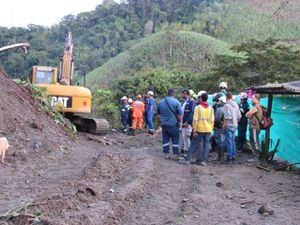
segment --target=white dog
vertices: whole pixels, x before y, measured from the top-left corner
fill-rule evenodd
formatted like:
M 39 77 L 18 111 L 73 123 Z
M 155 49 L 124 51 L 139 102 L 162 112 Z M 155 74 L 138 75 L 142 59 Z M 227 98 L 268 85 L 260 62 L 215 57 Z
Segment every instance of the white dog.
M 5 156 L 6 152 L 10 146 L 6 137 L 1 137 L 0 140 L 0 156 L 2 156 L 1 162 L 4 163 Z

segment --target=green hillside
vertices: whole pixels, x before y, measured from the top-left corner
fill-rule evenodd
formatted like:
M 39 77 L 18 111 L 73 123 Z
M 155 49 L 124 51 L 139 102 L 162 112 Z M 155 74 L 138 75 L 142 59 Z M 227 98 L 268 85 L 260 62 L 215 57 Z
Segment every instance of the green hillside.
M 109 87 L 112 80 L 123 75 L 132 75 L 137 71 L 146 68 L 161 68 L 167 70 L 181 70 L 200 73 L 208 70 L 210 66 L 214 63 L 215 55 L 233 55 L 234 53 L 230 50 L 230 46 L 224 42 L 203 34 L 199 33 L 184 31 L 164 31 L 152 35 L 139 41 L 139 42 L 128 50 L 111 59 L 103 65 L 87 74 L 86 78 L 88 86 L 94 86 Z
M 34 65 L 59 66 L 59 55 L 63 52 L 66 32 L 72 32 L 74 40 L 75 70 L 75 81 L 82 85 L 82 75 L 86 74 L 86 82 L 93 92 L 93 107 L 96 115 L 110 117 L 111 123 L 119 117 L 118 108 L 119 98 L 125 94 L 130 96 L 150 90 L 154 90 L 158 97 L 162 97 L 165 93 L 167 88 L 173 87 L 178 91 L 184 88 L 191 88 L 197 91 L 204 89 L 210 92 L 216 92 L 219 81 L 227 81 L 231 91 L 239 92 L 254 84 L 285 82 L 300 79 L 299 49 L 292 47 L 300 43 L 300 35 L 299 14 L 297 10 L 300 6 L 299 0 L 290 4 L 278 15 L 273 16 L 272 12 L 282 4 L 280 0 L 265 1 L 253 0 L 164 0 L 157 1 L 149 0 L 131 0 L 121 1 L 105 0 L 92 11 L 79 13 L 78 15 L 66 15 L 59 23 L 49 28 L 31 24 L 26 28 L 8 28 L 0 27 L 0 47 L 17 42 L 30 42 L 31 49 L 28 55 L 13 51 L 0 53 L 0 65 L 11 77 L 20 78 L 28 78 L 30 68 Z
M 224 32 L 220 36 L 221 39 L 227 41 L 231 43 L 241 42 L 245 42 L 252 39 L 264 40 L 270 37 L 275 39 L 288 40 L 296 40 L 300 38 L 300 28 L 299 24 L 290 21 L 286 21 L 280 20 L 275 17 L 259 12 L 246 6 L 239 5 L 233 4 L 229 4 L 224 10 L 221 14 L 222 21 L 224 28 Z
M 192 24 L 184 25 L 176 25 L 181 29 L 197 32 L 204 33 L 230 43 L 240 43 L 248 41 L 252 39 L 264 40 L 270 37 L 291 42 L 295 42 L 300 39 L 300 25 L 293 21 L 277 19 L 277 17 L 263 13 L 241 2 L 239 3 L 232 3 L 224 4 L 216 3 L 211 6 L 207 12 L 194 15 L 196 18 Z
M 87 74 L 87 84 L 102 87 L 109 87 L 112 80 L 123 75 L 131 75 L 144 68 L 161 68 L 165 70 L 172 71 L 173 69 L 192 72 L 205 72 L 214 61 L 214 55 L 225 54 L 232 54 L 227 43 L 234 44 L 246 42 L 253 39 L 260 40 L 265 40 L 271 37 L 277 39 L 290 43 L 296 43 L 300 38 L 300 26 L 295 22 L 286 20 L 282 20 L 267 14 L 260 12 L 241 2 L 237 3 L 222 3 L 214 1 L 209 7 L 204 8 L 200 13 L 195 13 L 193 22 L 189 24 L 177 23 L 172 23 L 168 25 L 162 25 L 158 28 L 159 32 L 148 37 L 140 40 L 132 47 L 128 50 L 107 61 L 106 63 Z
M 178 1 L 162 0 L 158 1 L 148 0 L 139 1 L 135 0 L 118 1 L 108 0 L 103 1 L 99 1 L 99 5 L 93 10 L 88 12 L 82 12 L 77 15 L 67 15 L 62 18 L 59 23 L 52 26 L 50 28 L 34 24 L 30 24 L 26 27 L 0 27 L 0 47 L 19 42 L 28 42 L 32 48 L 29 53 L 25 58 L 23 53 L 15 52 L 4 52 L 0 53 L 0 65 L 12 78 L 27 78 L 33 65 L 38 65 L 59 66 L 59 58 L 63 50 L 66 34 L 72 31 L 74 42 L 74 50 L 76 59 L 75 68 L 75 74 L 80 76 L 104 64 L 105 62 L 126 50 L 136 41 L 152 33 L 162 24 L 166 23 L 171 24 L 175 22 L 190 24 L 194 19 L 193 15 L 203 8 L 207 7 L 216 0 L 184 0 Z
M 255 9 L 256 10 L 260 12 L 262 12 L 266 14 L 272 15 L 278 10 L 280 6 L 286 2 L 283 0 L 261 1 L 263 0 L 235 0 L 235 2 L 237 2 Z M 288 2 L 284 7 L 280 9 L 276 15 L 276 18 L 287 21 L 293 21 L 299 23 L 300 21 L 300 1 L 289 1 Z
M 67 15 L 61 19 L 60 23 L 49 28 L 33 24 L 29 24 L 27 28 L 14 27 L 10 28 L 0 27 L 0 47 L 18 42 L 29 42 L 31 49 L 28 55 L 24 57 L 23 53 L 15 52 L 5 52 L 0 54 L 0 66 L 11 76 L 15 78 L 27 78 L 33 65 L 59 66 L 59 56 L 63 51 L 66 33 L 71 30 L 74 40 L 74 50 L 76 59 L 75 66 L 75 75 L 79 77 L 103 65 L 114 57 L 124 52 L 137 43 L 144 43 L 143 38 L 155 33 L 171 30 L 196 32 L 205 34 L 232 44 L 241 43 L 253 39 L 263 40 L 269 37 L 277 38 L 289 43 L 300 43 L 300 25 L 296 22 L 300 15 L 293 9 L 298 9 L 300 4 L 295 1 L 289 4 L 280 16 L 273 17 L 270 12 L 280 6 L 280 0 L 264 2 L 260 7 L 254 7 L 259 0 L 196 0 L 185 0 L 177 1 L 163 0 L 159 1 L 147 0 L 139 1 L 131 0 L 116 2 L 112 0 L 106 0 L 92 11 L 79 13 L 78 15 Z M 150 63 L 147 58 L 139 60 L 145 62 L 140 65 L 135 65 L 133 69 L 143 67 L 145 63 Z M 290 10 L 293 16 L 288 19 L 282 19 L 281 15 L 287 15 Z M 169 62 L 168 58 L 162 60 Z M 174 66 L 173 60 L 170 66 Z M 169 65 L 163 65 L 168 69 Z M 129 71 L 121 71 L 126 74 Z M 157 57 L 146 56 L 152 58 Z

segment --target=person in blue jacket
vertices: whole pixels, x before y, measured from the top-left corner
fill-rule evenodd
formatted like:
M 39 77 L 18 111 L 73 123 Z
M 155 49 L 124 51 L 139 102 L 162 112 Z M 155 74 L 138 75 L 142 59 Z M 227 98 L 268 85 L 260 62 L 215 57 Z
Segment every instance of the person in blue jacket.
M 147 119 L 148 131 L 150 134 L 154 134 L 155 132 L 155 126 L 153 120 L 155 113 L 156 109 L 156 105 L 154 97 L 154 93 L 153 91 L 149 91 L 147 97 L 146 111 Z
M 180 102 L 175 98 L 175 89 L 169 89 L 167 96 L 158 103 L 158 113 L 162 130 L 162 134 L 163 150 L 165 159 L 170 159 L 169 150 L 172 141 L 173 156 L 174 155 L 173 159 L 178 161 L 179 155 L 179 129 L 181 128 L 182 120 L 182 114 L 183 114 Z

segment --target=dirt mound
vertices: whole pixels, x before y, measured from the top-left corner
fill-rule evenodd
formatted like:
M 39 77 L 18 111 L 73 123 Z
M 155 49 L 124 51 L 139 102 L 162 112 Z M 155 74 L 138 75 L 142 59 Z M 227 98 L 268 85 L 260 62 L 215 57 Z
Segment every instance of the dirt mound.
M 56 125 L 52 118 L 43 113 L 38 110 L 38 106 L 31 94 L 30 90 L 28 88 L 20 86 L 16 84 L 0 72 L 0 100 L 1 104 L 0 109 L 0 136 L 5 136 L 8 138 L 9 142 L 12 147 L 8 150 L 6 161 L 10 163 L 14 162 L 18 158 L 25 160 L 32 156 L 42 152 L 47 152 L 55 150 L 61 145 L 67 146 L 67 144 L 70 140 L 68 134 L 60 126 Z

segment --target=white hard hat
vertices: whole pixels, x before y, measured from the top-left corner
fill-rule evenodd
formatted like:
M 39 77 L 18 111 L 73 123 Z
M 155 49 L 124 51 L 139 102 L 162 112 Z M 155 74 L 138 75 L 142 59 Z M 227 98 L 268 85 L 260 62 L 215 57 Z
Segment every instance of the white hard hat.
M 243 92 L 241 93 L 239 94 L 241 95 L 239 95 L 241 99 L 247 99 L 248 98 L 247 93 Z
M 148 95 L 154 96 L 154 92 L 152 91 L 148 91 Z
M 226 96 L 223 96 L 218 99 L 218 100 L 224 103 L 226 103 Z
M 127 100 L 129 99 L 125 96 L 124 95 L 121 99 L 122 101 Z
M 200 91 L 199 91 L 197 96 L 200 97 L 202 94 L 207 93 L 206 91 L 202 90 Z
M 132 103 L 133 101 L 132 97 L 131 99 L 130 97 L 128 100 L 128 103 Z
M 227 88 L 227 83 L 226 82 L 222 82 L 219 84 L 219 88 L 224 87 L 222 88 Z

